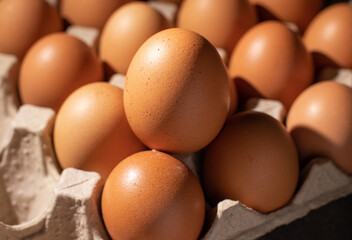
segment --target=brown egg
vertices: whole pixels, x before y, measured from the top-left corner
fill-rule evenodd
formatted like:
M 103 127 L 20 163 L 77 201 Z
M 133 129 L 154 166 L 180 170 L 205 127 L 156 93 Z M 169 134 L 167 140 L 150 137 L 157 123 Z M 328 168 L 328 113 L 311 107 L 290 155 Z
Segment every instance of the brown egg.
M 340 3 L 338 4 L 334 4 L 321 11 L 313 20 L 305 32 L 303 40 L 306 45 L 307 49 L 313 53 L 314 61 L 318 68 L 329 66 L 337 66 L 341 67 L 352 68 L 352 6 L 346 3 Z
M 133 133 L 128 124 L 123 107 L 123 93 L 120 88 L 104 82 L 98 82 L 85 85 L 72 93 L 66 100 L 58 112 L 54 127 L 54 145 L 58 160 L 62 168 L 72 167 L 84 170 L 98 172 L 105 180 L 116 165 L 125 158 L 131 154 L 147 149 L 136 137 Z
M 127 2 L 131 2 L 131 0 L 61 0 L 60 10 L 62 17 L 72 24 L 84 26 L 97 28 L 101 31 L 105 23 L 112 13 L 118 8 Z
M 203 166 L 203 181 L 206 194 L 211 203 L 215 204 L 220 201 L 226 199 L 238 200 L 245 205 L 258 211 L 266 213 L 277 209 L 285 205 L 291 198 L 294 193 L 298 181 L 299 169 L 298 158 L 295 146 L 289 134 L 283 126 L 278 121 L 266 114 L 257 112 L 242 112 L 230 118 L 218 136 L 206 150 Z
M 129 65 L 131 60 L 138 49 L 143 43 L 147 39 L 154 34 L 168 27 L 170 23 L 166 19 L 163 15 L 146 3 L 142 2 L 133 2 L 123 6 L 114 12 L 108 20 L 103 30 L 100 42 L 100 58 L 115 72 L 126 74 Z
M 56 9 L 51 6 L 44 0 L 1 0 L 0 5 L 0 52 L 15 55 L 21 60 L 25 54 L 35 41 L 47 34 L 60 31 L 62 28 L 62 24 Z
M 298 149 L 303 164 L 309 159 L 317 156 L 321 156 L 331 158 L 341 169 L 350 174 L 352 173 L 352 89 L 339 83 L 331 81 L 325 81 L 313 85 L 305 90 L 295 101 L 287 117 L 287 128 L 294 140 Z
M 313 65 L 311 55 L 307 51 L 300 38 L 285 25 L 277 21 L 265 21 L 251 28 L 240 40 L 231 57 L 229 65 L 229 72 L 231 77 L 235 80 L 239 93 L 243 99 L 251 97 L 262 97 L 281 101 L 287 109 L 288 109 L 298 94 L 313 82 Z
M 249 4 L 248 0 L 225 0 L 221 1 L 205 0 L 184 0 L 181 6 L 178 15 L 177 25 L 180 27 L 192 30 L 202 35 L 210 41 L 214 46 L 224 48 L 229 55 L 232 51 L 232 50 L 242 35 L 252 26 L 257 22 L 257 16 L 254 7 Z
M 263 19 L 278 19 L 287 22 L 295 23 L 301 32 L 305 32 L 304 31 L 310 22 L 323 6 L 323 0 L 284 0 L 286 1 L 278 0 L 248 0 L 254 5 L 258 6 L 258 10 L 259 16 Z
M 180 154 L 195 152 L 209 144 L 219 132 L 224 123 L 229 110 L 230 94 L 227 71 L 222 60 L 214 47 L 204 38 L 195 32 L 179 28 L 175 28 L 162 31 L 154 35 L 143 44 L 134 57 L 127 72 L 124 94 L 124 104 L 127 118 L 132 129 L 140 140 L 150 148 Z
M 62 103 L 69 94 L 81 86 L 88 83 L 103 80 L 103 73 L 101 64 L 92 49 L 80 40 L 74 37 L 64 33 L 56 33 L 47 36 L 36 42 L 30 49 L 26 55 L 20 68 L 19 85 L 20 96 L 23 104 L 31 104 L 44 107 L 49 107 L 57 111 Z
M 132 155 L 124 160 L 116 166 L 109 176 L 103 189 L 102 202 L 102 212 L 105 225 L 112 239 L 129 239 L 178 240 L 197 239 L 201 231 L 204 219 L 205 211 L 205 203 L 203 193 L 200 185 L 197 179 L 190 170 L 183 163 L 167 154 L 155 151 L 146 151 Z
M 182 0 L 156 0 L 154 1 L 161 2 L 166 2 L 171 3 L 180 4 L 184 1 Z

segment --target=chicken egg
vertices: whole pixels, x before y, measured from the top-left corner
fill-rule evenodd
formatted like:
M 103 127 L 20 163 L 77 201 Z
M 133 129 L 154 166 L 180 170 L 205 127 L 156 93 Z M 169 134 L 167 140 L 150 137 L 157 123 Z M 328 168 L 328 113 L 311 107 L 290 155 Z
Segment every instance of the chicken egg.
M 246 99 L 250 97 L 262 97 L 281 101 L 287 110 L 299 93 L 312 83 L 313 79 L 314 70 L 312 58 L 310 54 L 306 49 L 299 36 L 293 32 L 285 25 L 278 21 L 266 21 L 258 24 L 245 33 L 238 43 L 231 57 L 229 65 L 229 73 L 236 83 L 241 99 Z
M 352 6 L 347 3 L 341 3 L 337 4 L 334 4 L 326 8 L 317 15 L 312 21 L 305 32 L 303 40 L 308 50 L 313 53 L 314 61 L 318 69 L 329 66 L 338 67 L 352 68 Z
M 125 3 L 132 1 L 130 0 L 61 0 L 60 11 L 62 17 L 72 24 L 96 28 L 102 30 L 105 23 L 110 16 L 114 11 Z
M 147 39 L 154 34 L 170 26 L 169 22 L 163 15 L 146 3 L 142 2 L 132 2 L 125 5 L 118 9 L 111 15 L 103 29 L 99 49 L 101 58 L 107 65 L 108 72 L 116 72 L 126 74 L 129 65 L 131 60 L 138 49 L 143 43 Z
M 45 35 L 62 30 L 62 24 L 56 9 L 48 4 L 45 0 L 1 0 L 0 5 L 0 52 L 15 55 L 21 60 L 27 51 L 33 44 L 37 40 Z
M 180 4 L 184 1 L 182 0 L 156 0 L 154 1 L 163 2 L 174 3 L 179 5 Z
M 230 93 L 228 75 L 224 64 L 215 48 L 202 36 L 189 30 L 178 28 L 173 28 L 162 31 L 152 36 L 141 46 L 132 60 L 126 76 L 126 82 L 124 92 L 124 104 L 128 121 L 132 129 L 140 140 L 150 148 L 180 154 L 191 153 L 199 150 L 211 142 L 222 128 L 228 113 L 230 104 Z
M 289 22 L 296 24 L 300 32 L 304 32 L 306 28 L 315 15 L 319 12 L 323 5 L 323 0 L 284 0 L 286 1 L 278 0 L 248 0 L 253 4 L 259 7 L 258 9 L 259 14 L 262 19 L 278 19 L 282 21 Z
M 324 81 L 312 85 L 299 95 L 293 104 L 288 114 L 286 123 L 287 127 L 295 142 L 303 165 L 308 160 L 316 156 L 331 158 L 341 169 L 352 175 L 352 89 L 339 83 L 332 81 Z
M 216 47 L 220 47 L 226 50 L 230 55 L 234 47 L 242 35 L 252 26 L 257 22 L 257 15 L 253 6 L 249 4 L 248 0 L 224 0 L 220 1 L 206 0 L 184 0 L 179 10 L 177 23 L 178 27 L 185 28 L 196 32 L 202 35 L 206 38 Z
M 42 38 L 34 44 L 26 54 L 20 69 L 19 80 L 19 93 L 23 104 L 31 104 L 43 107 L 49 107 L 57 111 L 62 103 L 69 94 L 81 86 L 88 83 L 103 80 L 103 72 L 101 64 L 93 50 L 80 40 L 74 37 L 64 33 L 54 33 Z
M 112 239 L 126 239 L 181 240 L 196 240 L 200 234 L 203 225 L 205 213 L 205 201 L 202 189 L 197 179 L 191 171 L 183 163 L 171 156 L 165 153 L 154 151 L 147 151 L 134 154 L 125 159 L 114 168 L 107 180 L 104 187 L 102 197 L 102 212 L 105 225 Z
M 213 205 L 222 200 L 227 199 L 238 200 L 245 205 L 258 211 L 266 213 L 277 209 L 283 206 L 290 200 L 294 193 L 297 185 L 299 173 L 299 165 L 297 153 L 294 143 L 289 134 L 282 124 L 267 114 L 256 112 L 242 112 L 231 117 L 215 140 L 206 148 L 203 166 L 203 180 L 205 192 L 208 199 Z
M 84 170 L 98 172 L 105 180 L 116 165 L 123 159 L 132 154 L 147 149 L 136 137 L 133 133 L 128 124 L 123 107 L 123 91 L 117 87 L 105 82 L 98 82 L 86 85 L 76 90 L 67 98 L 58 112 L 54 127 L 54 145 L 58 160 L 62 168 L 72 167 Z

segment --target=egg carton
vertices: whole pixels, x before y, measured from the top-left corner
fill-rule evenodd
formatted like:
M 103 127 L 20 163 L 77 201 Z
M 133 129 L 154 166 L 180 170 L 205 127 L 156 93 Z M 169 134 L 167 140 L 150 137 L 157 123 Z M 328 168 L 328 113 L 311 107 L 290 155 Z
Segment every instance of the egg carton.
M 20 106 L 16 92 L 16 85 L 19 67 L 16 58 L 10 55 L 0 54 L 0 211 L 0 239 L 59 239 L 109 239 L 101 217 L 100 204 L 100 198 L 103 186 L 103 182 L 99 174 L 71 168 L 61 171 L 57 163 L 52 143 L 52 129 L 56 113 L 50 109 L 27 105 Z M 280 209 L 268 214 L 263 214 L 248 208 L 237 201 L 229 200 L 220 201 L 213 210 L 208 206 L 208 212 L 206 222 L 206 234 L 201 238 L 205 240 L 232 239 L 254 239 L 264 235 L 279 226 L 287 224 L 332 201 L 352 193 L 352 177 L 339 170 L 329 159 L 314 159 L 301 173 L 298 189 L 291 201 L 285 206 Z M 283 122 L 286 112 L 282 104 L 277 101 L 256 98 L 248 100 L 245 109 L 264 112 Z M 94 29 L 77 26 L 70 26 L 66 32 L 72 35 L 78 37 L 96 50 L 100 32 Z M 347 69 L 326 69 L 319 76 L 320 80 L 332 79 L 352 87 L 352 71 Z M 199 152 L 175 157 L 184 162 L 196 175 L 200 181 L 200 165 L 202 153 Z M 110 78 L 110 83 L 123 89 L 125 80 L 125 75 L 115 74 Z M 219 53 L 226 59 L 226 55 L 222 49 L 218 49 Z M 176 8 L 168 8 L 169 13 Z M 173 15 L 169 14 L 170 20 Z

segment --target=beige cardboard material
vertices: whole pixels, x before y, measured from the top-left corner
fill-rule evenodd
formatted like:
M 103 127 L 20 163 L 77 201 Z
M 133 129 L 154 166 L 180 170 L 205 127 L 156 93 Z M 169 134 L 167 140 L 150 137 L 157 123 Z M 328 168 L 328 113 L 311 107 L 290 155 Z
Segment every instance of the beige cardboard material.
M 226 51 L 225 50 L 225 49 L 218 47 L 216 49 L 218 52 L 220 56 L 224 63 L 226 63 L 228 60 L 228 55 Z
M 172 23 L 175 23 L 177 11 L 178 11 L 178 7 L 175 3 L 151 1 L 149 1 L 148 4 L 152 7 L 158 11 L 168 20 Z
M 245 109 L 254 111 L 266 113 L 267 114 L 278 120 L 279 122 L 283 123 L 283 121 L 287 113 L 285 108 L 281 102 L 275 100 L 258 98 L 251 98 L 246 102 Z
M 59 3 L 57 2 L 60 0 L 45 0 L 45 1 L 54 7 L 58 7 Z
M 100 205 L 100 198 L 103 182 L 98 173 L 81 171 L 74 169 L 66 169 L 61 175 L 54 154 L 51 137 L 55 114 L 53 110 L 24 104 L 19 110 L 13 121 L 13 134 L 6 148 L 1 152 L 0 173 L 0 239 L 34 239 L 38 240 L 51 239 L 80 239 L 84 240 L 97 239 L 108 239 L 98 210 Z
M 126 76 L 122 74 L 114 74 L 114 76 L 113 74 L 109 80 L 109 83 L 113 85 L 118 87 L 123 90 L 125 85 Z
M 76 25 L 71 25 L 66 29 L 66 33 L 68 34 L 76 37 L 84 42 L 96 52 L 97 52 L 98 48 L 98 44 L 100 35 L 100 31 L 98 29 L 89 27 L 85 27 Z
M 8 144 L 0 154 L 1 158 L 0 171 L 0 186 L 2 189 L 0 199 L 0 212 L 5 214 L 1 214 L 0 219 L 4 224 L 15 225 L 24 223 L 33 219 L 39 215 L 45 210 L 49 203 L 51 193 L 59 178 L 59 173 L 57 169 L 51 144 L 51 138 L 50 136 L 54 118 L 54 113 L 51 109 L 39 108 L 29 105 L 25 105 L 20 108 L 12 123 L 13 125 L 13 132 L 8 141 Z
M 320 73 L 318 77 L 318 81 L 322 81 L 329 80 L 335 81 L 350 87 L 352 87 L 352 69 L 342 68 L 324 68 Z
M 10 126 L 11 122 L 17 111 L 19 104 L 19 100 L 18 95 L 16 91 L 17 79 L 18 74 L 19 66 L 17 58 L 13 55 L 5 54 L 0 53 L 0 130 L 0 152 L 7 143 L 7 141 L 12 133 L 12 130 Z

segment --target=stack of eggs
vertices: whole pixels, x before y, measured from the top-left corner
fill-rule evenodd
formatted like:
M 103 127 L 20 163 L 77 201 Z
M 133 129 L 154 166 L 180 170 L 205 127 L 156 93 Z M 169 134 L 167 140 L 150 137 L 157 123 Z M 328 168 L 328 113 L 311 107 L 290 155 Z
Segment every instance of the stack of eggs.
M 325 70 L 352 69 L 352 7 L 347 2 L 325 6 L 322 0 L 293 0 L 279 1 L 257 0 L 200 0 L 166 1 L 171 3 L 119 0 L 60 0 L 55 8 L 43 0 L 0 0 L 0 53 L 16 55 L 20 64 L 19 77 L 12 94 L 19 95 L 20 103 L 53 109 L 56 113 L 52 137 L 56 156 L 61 169 L 70 168 L 99 172 L 105 183 L 101 198 L 102 219 L 111 239 L 198 239 L 208 230 L 205 223 L 206 207 L 214 207 L 224 199 L 237 200 L 247 207 L 265 214 L 279 209 L 287 205 L 297 191 L 300 171 L 314 157 L 330 158 L 345 174 L 352 174 L 352 87 L 331 80 Z M 71 25 L 94 28 L 101 33 L 97 49 L 92 48 L 79 39 L 64 32 Z M 267 114 L 248 110 L 248 103 L 255 98 L 274 100 L 282 105 L 282 116 L 276 119 Z M 201 156 L 198 170 L 191 169 L 178 159 L 191 154 Z M 109 79 L 116 74 L 126 77 L 123 88 L 108 83 Z M 159 6 L 170 7 L 174 14 L 157 10 Z

